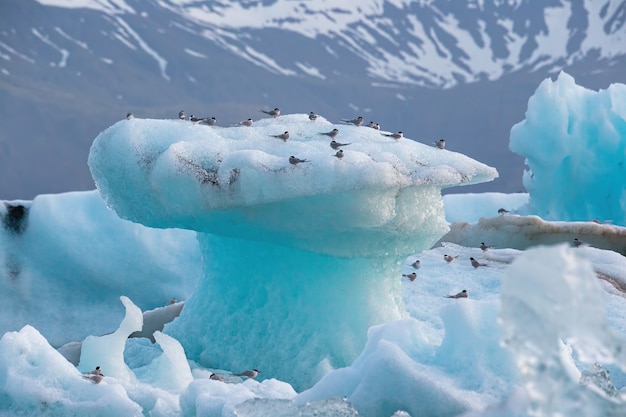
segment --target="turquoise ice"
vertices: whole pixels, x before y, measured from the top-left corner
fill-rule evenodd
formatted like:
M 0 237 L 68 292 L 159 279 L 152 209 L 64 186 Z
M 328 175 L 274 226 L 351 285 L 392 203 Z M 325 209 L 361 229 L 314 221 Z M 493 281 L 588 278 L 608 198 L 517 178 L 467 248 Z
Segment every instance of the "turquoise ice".
M 429 247 L 448 230 L 440 190 L 448 186 L 488 181 L 497 177 L 496 170 L 457 153 L 412 141 L 391 139 L 370 128 L 331 124 L 322 118 L 312 123 L 306 115 L 297 114 L 259 121 L 252 127 L 213 128 L 178 120 L 122 120 L 99 135 L 93 143 L 88 162 L 98 189 L 107 203 L 120 217 L 152 227 L 197 230 L 197 237 L 204 259 L 204 276 L 188 301 L 180 317 L 164 330 L 181 342 L 189 358 L 209 367 L 228 369 L 260 368 L 262 376 L 289 381 L 297 390 L 310 386 L 329 370 L 351 364 L 365 345 L 368 327 L 405 316 L 398 279 L 401 262 L 410 254 Z M 341 131 L 337 139 L 351 144 L 345 147 L 345 158 L 336 158 L 327 136 L 319 134 L 336 128 Z M 289 164 L 290 155 L 310 161 L 296 165 Z M 288 142 L 270 136 L 289 130 Z
M 531 211 L 548 220 L 583 221 L 596 219 L 626 226 L 626 85 L 615 83 L 604 90 L 594 91 L 575 84 L 574 77 L 562 72 L 555 81 L 548 79 L 543 81 L 529 100 L 525 119 L 511 128 L 510 149 L 526 158 L 528 168 L 524 174 L 523 183 L 530 195 Z

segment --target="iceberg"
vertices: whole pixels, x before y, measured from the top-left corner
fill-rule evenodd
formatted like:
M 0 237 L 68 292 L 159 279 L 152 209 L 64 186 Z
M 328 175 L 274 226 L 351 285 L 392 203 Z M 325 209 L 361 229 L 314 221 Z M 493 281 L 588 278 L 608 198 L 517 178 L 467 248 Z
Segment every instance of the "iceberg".
M 195 230 L 204 260 L 204 276 L 177 320 L 165 327 L 165 332 L 181 342 L 189 357 L 208 367 L 235 369 L 259 368 L 263 373 L 288 381 L 298 389 L 313 385 L 327 370 L 348 365 L 364 346 L 368 327 L 404 316 L 397 276 L 400 262 L 414 251 L 428 248 L 447 231 L 440 189 L 445 187 L 491 180 L 497 176 L 496 170 L 457 153 L 432 147 L 404 138 L 396 141 L 373 129 L 333 124 L 320 117 L 313 123 L 302 113 L 258 121 L 254 127 L 213 128 L 180 120 L 129 119 L 114 124 L 95 139 L 89 155 L 89 167 L 105 202 L 122 218 L 151 227 Z M 324 133 L 336 128 L 346 144 L 343 157 L 339 159 Z M 289 132 L 288 141 L 273 137 L 281 132 Z M 297 164 L 290 163 L 290 156 L 308 161 Z
M 525 119 L 511 128 L 509 147 L 512 151 L 526 158 L 528 169 L 524 172 L 523 183 L 530 196 L 531 211 L 547 220 L 578 221 L 598 220 L 602 222 L 611 221 L 615 224 L 626 225 L 626 85 L 614 83 L 605 90 L 595 91 L 576 85 L 574 78 L 562 71 L 554 82 L 548 78 L 542 82 L 529 100 Z

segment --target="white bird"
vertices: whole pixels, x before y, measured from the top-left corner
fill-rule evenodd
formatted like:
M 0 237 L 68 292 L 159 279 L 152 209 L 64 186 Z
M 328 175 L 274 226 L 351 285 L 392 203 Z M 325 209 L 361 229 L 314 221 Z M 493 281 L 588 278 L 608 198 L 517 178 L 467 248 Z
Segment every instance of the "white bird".
M 239 122 L 237 125 L 246 126 L 252 126 L 253 122 L 253 120 L 252 118 L 248 118 L 247 120 Z
M 417 260 L 410 265 L 415 269 L 419 269 L 421 267 L 421 263 L 420 260 Z
M 472 257 L 470 257 L 470 260 L 473 267 L 476 268 L 483 266 L 489 266 L 486 264 L 480 263 Z
M 447 298 L 456 298 L 454 299 L 463 298 L 468 298 L 468 294 L 467 290 L 462 290 L 462 291 L 454 295 L 448 295 Z
M 294 156 L 290 156 L 289 159 L 290 164 L 296 165 L 300 163 L 306 162 L 310 162 L 309 161 L 304 159 L 300 159 Z
M 276 118 L 281 115 L 279 114 L 281 113 L 279 108 L 273 108 L 275 109 L 268 111 L 262 110 L 260 111 L 271 116 L 275 118 Z
M 341 119 L 342 121 L 343 122 L 351 124 L 353 124 L 356 126 L 361 126 L 363 122 L 363 117 L 359 116 L 355 119 Z
M 199 118 L 192 114 L 191 116 L 190 114 L 189 120 L 193 122 L 200 122 L 208 120 L 207 118 Z
M 440 139 L 439 141 L 435 142 L 434 143 L 435 146 L 440 149 L 444 149 L 446 145 L 446 143 L 444 139 Z
M 404 132 L 400 131 L 396 133 L 381 133 L 381 135 L 388 137 L 389 137 L 399 140 L 397 139 L 401 139 L 403 137 L 403 133 Z
M 341 150 L 338 150 L 334 156 L 338 158 L 338 159 L 342 159 L 344 156 L 344 151 L 340 149 Z
M 417 275 L 415 272 L 413 272 L 409 274 L 403 274 L 402 276 L 407 278 L 411 281 L 414 281 L 416 279 Z
M 175 298 L 173 298 L 169 301 L 168 301 L 167 305 L 172 305 L 177 303 L 179 301 Z
M 290 136 L 288 131 L 285 131 L 284 133 L 277 135 L 270 135 L 270 136 L 281 139 L 285 142 L 289 139 Z
M 235 376 L 239 376 L 246 377 L 251 379 L 256 377 L 260 371 L 256 369 L 251 369 L 253 370 L 247 370 L 237 374 L 232 374 Z
M 337 142 L 334 140 L 333 139 L 330 143 L 331 148 L 336 150 L 343 146 L 347 146 L 351 144 L 352 143 L 341 143 Z
M 178 115 L 179 119 L 184 120 L 186 120 L 186 114 L 184 110 L 181 110 Z
M 134 118 L 134 114 L 132 112 L 128 112 L 126 116 L 127 119 L 132 119 Z
M 209 379 L 222 382 L 225 382 L 224 378 L 214 373 L 212 373 L 209 378 Z
M 501 215 L 503 215 L 507 213 L 509 213 L 509 211 L 503 208 L 499 208 L 501 209 L 498 209 L 498 213 Z
M 583 245 L 584 243 L 577 238 L 575 238 L 573 242 L 574 247 L 579 247 Z
M 99 365 L 95 369 L 82 375 L 83 378 L 91 381 L 92 383 L 97 384 L 101 382 L 104 376 Z
M 336 128 L 329 132 L 323 132 L 319 134 L 324 135 L 331 137 L 331 138 L 335 138 L 338 134 L 339 132 L 340 131 Z
M 451 255 L 444 254 L 444 259 L 447 263 L 451 263 L 453 261 L 457 258 L 459 257 L 459 255 L 453 256 L 449 256 Z
M 308 116 L 309 120 L 314 121 L 317 119 L 318 115 L 315 113 L 311 111 Z
M 369 127 L 376 130 L 380 130 L 380 125 L 377 123 L 372 122 L 374 121 L 370 121 L 367 126 L 368 127 Z
M 492 248 L 492 246 L 488 246 L 483 242 L 481 242 L 480 249 L 484 252 L 485 252 L 490 248 Z

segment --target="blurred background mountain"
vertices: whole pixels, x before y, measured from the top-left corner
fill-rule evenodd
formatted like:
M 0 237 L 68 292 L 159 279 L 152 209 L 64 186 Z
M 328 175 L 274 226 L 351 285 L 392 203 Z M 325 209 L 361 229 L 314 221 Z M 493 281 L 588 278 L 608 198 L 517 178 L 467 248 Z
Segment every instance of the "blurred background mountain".
M 402 130 L 409 138 L 428 144 L 445 137 L 448 150 L 461 152 L 497 168 L 501 177 L 489 184 L 452 188 L 446 192 L 522 191 L 523 159 L 508 150 L 509 129 L 524 118 L 527 102 L 541 81 L 563 70 L 574 76 L 580 85 L 597 90 L 616 82 L 626 83 L 626 1 L 604 0 L 467 0 L 241 0 L 235 1 L 157 0 L 0 0 L 0 109 L 4 117 L 0 125 L 0 199 L 30 199 L 39 194 L 87 190 L 95 188 L 86 162 L 89 148 L 96 135 L 132 111 L 139 118 L 176 118 L 180 110 L 203 117 L 215 116 L 222 127 L 249 118 L 265 117 L 259 110 L 279 107 L 283 113 L 315 112 L 334 122 L 360 115 L 390 131 Z

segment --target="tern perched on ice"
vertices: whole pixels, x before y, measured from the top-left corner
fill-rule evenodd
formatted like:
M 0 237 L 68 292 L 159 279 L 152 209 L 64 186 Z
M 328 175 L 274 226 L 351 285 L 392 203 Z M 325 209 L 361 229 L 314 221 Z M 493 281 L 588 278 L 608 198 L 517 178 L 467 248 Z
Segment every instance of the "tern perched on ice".
M 439 141 L 435 142 L 434 143 L 435 146 L 440 149 L 444 149 L 446 145 L 446 143 L 444 139 L 440 139 Z
M 480 249 L 484 252 L 488 250 L 490 248 L 492 248 L 492 246 L 488 246 L 483 242 L 481 242 Z
M 309 120 L 314 121 L 317 119 L 318 115 L 315 113 L 311 111 L 308 116 Z
M 181 110 L 178 115 L 179 119 L 184 120 L 186 120 L 186 114 L 184 110 Z
M 260 371 L 256 369 L 251 369 L 253 370 L 247 370 L 240 373 L 234 374 L 232 375 L 237 376 L 246 377 L 251 379 L 256 377 Z
M 132 112 L 128 112 L 126 116 L 127 119 L 132 119 L 134 118 L 134 114 Z
M 203 122 L 208 120 L 208 118 L 199 118 L 192 114 L 191 116 L 190 114 L 189 120 L 193 122 Z
M 380 125 L 377 123 L 372 122 L 374 121 L 370 121 L 367 126 L 368 127 L 369 127 L 376 130 L 380 130 Z
M 284 133 L 277 135 L 270 135 L 270 136 L 281 139 L 285 142 L 289 139 L 290 136 L 288 131 L 285 131 Z
M 222 382 L 225 382 L 224 378 L 214 373 L 212 373 L 209 378 L 209 379 Z
M 340 131 L 336 128 L 329 132 L 323 132 L 319 134 L 324 135 L 331 137 L 331 138 L 335 138 L 338 134 L 339 132 Z
M 503 215 L 507 213 L 509 213 L 509 211 L 503 208 L 499 208 L 501 209 L 498 209 L 498 214 Z
M 355 119 L 341 119 L 342 122 L 350 124 L 354 124 L 356 126 L 361 126 L 363 122 L 363 117 L 359 116 Z
M 292 155 L 292 156 L 289 157 L 289 160 L 290 164 L 296 165 L 300 163 L 309 162 L 308 160 L 304 159 L 300 159 Z
M 277 118 L 281 113 L 279 108 L 274 108 L 274 109 L 269 111 L 263 110 L 260 111 L 271 116 L 275 118 Z
M 403 274 L 402 276 L 407 278 L 411 281 L 413 281 L 415 280 L 417 276 L 416 272 L 413 272 L 409 274 Z
M 340 150 L 338 150 L 334 156 L 338 158 L 338 159 L 342 159 L 344 156 L 344 152 L 341 148 Z
M 444 254 L 444 259 L 447 263 L 451 263 L 453 261 L 457 258 L 459 257 L 459 255 L 453 256 L 449 256 L 451 255 Z
M 415 269 L 419 269 L 421 267 L 421 263 L 420 260 L 417 260 L 410 265 Z
M 403 132 L 401 131 L 396 132 L 398 133 L 381 133 L 381 135 L 393 138 L 397 140 L 401 139 L 403 136 Z
M 351 144 L 352 143 L 339 143 L 334 140 L 330 142 L 330 144 L 331 148 L 336 150 L 343 146 L 347 146 Z
M 470 260 L 473 267 L 476 268 L 483 266 L 489 266 L 487 265 L 488 264 L 480 263 L 472 257 L 470 257 Z
M 210 117 L 212 118 L 206 118 L 201 120 L 200 123 L 201 124 L 205 124 L 210 126 L 214 126 L 216 123 L 216 118 L 214 117 Z
M 468 294 L 467 290 L 462 290 L 462 291 L 454 295 L 448 295 L 447 298 L 456 298 L 454 299 L 461 298 L 468 298 Z
M 101 382 L 104 376 L 99 365 L 95 369 L 82 375 L 83 378 L 91 381 L 92 383 L 97 384 Z
M 253 122 L 253 120 L 252 118 L 248 118 L 247 120 L 239 122 L 238 125 L 245 126 L 252 126 Z
M 584 243 L 580 240 L 577 238 L 576 237 L 573 241 L 573 246 L 575 247 L 579 247 L 583 245 Z

